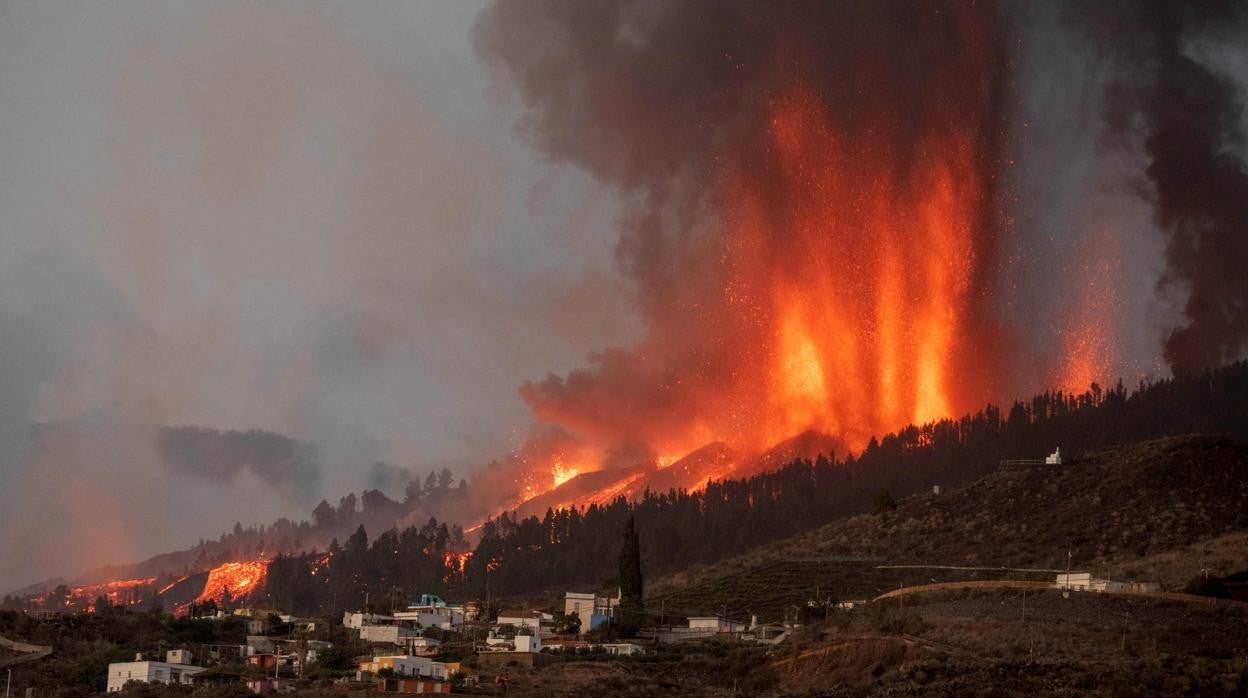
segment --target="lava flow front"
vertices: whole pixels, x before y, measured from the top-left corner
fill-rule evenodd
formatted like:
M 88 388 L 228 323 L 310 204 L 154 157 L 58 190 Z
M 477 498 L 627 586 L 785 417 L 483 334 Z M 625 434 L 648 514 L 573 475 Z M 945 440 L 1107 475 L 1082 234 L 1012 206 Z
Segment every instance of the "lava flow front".
M 268 570 L 268 561 L 264 560 L 233 562 L 224 563 L 210 570 L 202 592 L 196 597 L 195 602 L 200 603 L 210 600 L 221 603 L 227 596 L 232 599 L 243 598 L 262 585 Z

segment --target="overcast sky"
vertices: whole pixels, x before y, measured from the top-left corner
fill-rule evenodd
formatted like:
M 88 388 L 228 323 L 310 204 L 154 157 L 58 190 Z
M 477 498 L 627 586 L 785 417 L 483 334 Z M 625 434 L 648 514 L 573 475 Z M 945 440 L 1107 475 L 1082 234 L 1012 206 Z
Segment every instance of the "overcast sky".
M 325 468 L 319 489 L 333 497 L 368 484 L 368 464 L 378 459 L 418 469 L 447 465 L 461 474 L 514 446 L 525 436 L 528 419 L 515 389 L 522 380 L 572 368 L 592 349 L 627 342 L 639 332 L 626 291 L 612 265 L 612 199 L 586 176 L 542 162 L 514 133 L 514 97 L 497 88 L 470 43 L 478 2 L 1 3 L 0 8 L 0 502 L 5 520 L 0 562 L 28 555 L 37 530 L 40 550 L 61 549 L 60 559 L 17 572 L 4 563 L 0 587 L 64 571 L 65 560 L 75 557 L 73 568 L 184 546 L 234 523 L 308 514 L 308 503 L 245 480 L 207 484 L 169 477 L 132 438 L 36 457 L 24 451 L 26 425 L 35 422 L 261 428 L 316 442 Z M 66 517 L 102 532 L 88 543 Z

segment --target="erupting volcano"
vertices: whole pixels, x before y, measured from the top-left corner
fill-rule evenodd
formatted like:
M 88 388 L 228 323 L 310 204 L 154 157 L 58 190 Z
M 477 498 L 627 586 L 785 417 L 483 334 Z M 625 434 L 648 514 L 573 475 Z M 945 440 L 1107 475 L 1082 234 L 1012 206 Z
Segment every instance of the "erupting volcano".
M 778 443 L 813 430 L 819 449 L 860 450 L 874 434 L 953 415 L 995 396 L 1006 362 L 991 303 L 1004 224 L 999 210 L 1006 155 L 1002 121 L 1009 65 L 1002 24 L 992 4 L 936 3 L 904 11 L 881 4 L 796 3 L 766 8 L 734 3 L 655 5 L 626 3 L 580 11 L 577 4 L 549 3 L 545 13 L 504 3 L 493 8 L 479 25 L 479 46 L 506 69 L 531 107 L 525 124 L 536 145 L 550 156 L 574 163 L 620 189 L 629 203 L 622 213 L 618 257 L 635 282 L 649 330 L 638 346 L 595 353 L 590 368 L 524 385 L 520 391 L 540 423 L 558 428 L 559 444 L 548 449 L 549 430 L 530 442 L 509 469 L 528 498 L 566 482 L 572 474 L 636 466 L 658 471 L 707 444 L 722 443 L 736 455 L 689 473 L 679 487 L 726 475 Z M 622 493 L 615 479 L 588 501 Z M 620 80 L 622 75 L 648 75 L 650 80 Z
M 0 428 L 0 507 L 14 522 L 0 540 L 0 582 L 18 585 L 45 610 L 113 605 L 182 608 L 302 599 L 301 575 L 323 590 L 375 550 L 438 570 L 419 582 L 434 587 L 490 581 L 509 551 L 556 544 L 534 527 L 599 511 L 673 507 L 712 513 L 715 556 L 765 538 L 723 533 L 715 498 L 755 506 L 780 490 L 821 493 L 804 522 L 863 511 L 881 488 L 899 496 L 955 480 L 1001 458 L 1034 457 L 1061 433 L 1040 423 L 1078 409 L 1114 411 L 1137 382 L 1192 380 L 1248 356 L 1248 179 L 1244 111 L 1247 2 L 1004 3 L 998 0 L 530 0 L 411 8 L 407 25 L 380 11 L 387 37 L 303 8 L 185 8 L 177 34 L 149 43 L 158 28 L 122 18 L 94 53 L 78 51 L 79 83 L 62 71 L 1 82 L 10 107 L 17 178 L 5 223 L 12 262 L 0 271 L 0 351 L 10 367 Z M 79 42 L 56 13 L 46 9 L 49 38 L 15 42 L 15 72 L 49 68 L 33 48 Z M 1002 435 L 1018 454 L 944 448 Z M 823 489 L 807 489 L 799 476 L 807 465 Z M 82 109 L 45 99 L 74 94 Z M 198 536 L 193 549 L 156 553 Z

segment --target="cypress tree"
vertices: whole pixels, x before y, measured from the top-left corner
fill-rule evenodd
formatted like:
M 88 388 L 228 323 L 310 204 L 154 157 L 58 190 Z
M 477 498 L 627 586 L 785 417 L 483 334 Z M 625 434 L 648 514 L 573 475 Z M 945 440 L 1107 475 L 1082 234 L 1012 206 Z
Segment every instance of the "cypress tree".
M 638 535 L 635 528 L 634 517 L 630 514 L 625 526 L 623 545 L 620 553 L 619 565 L 620 601 L 617 613 L 617 625 L 620 634 L 625 637 L 634 636 L 644 620 L 643 586 Z

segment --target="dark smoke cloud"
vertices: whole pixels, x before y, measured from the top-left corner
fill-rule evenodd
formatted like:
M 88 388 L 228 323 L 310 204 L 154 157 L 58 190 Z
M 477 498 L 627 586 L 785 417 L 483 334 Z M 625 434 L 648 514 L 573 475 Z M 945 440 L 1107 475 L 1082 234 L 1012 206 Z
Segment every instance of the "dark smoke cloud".
M 276 433 L 261 430 L 225 431 L 191 426 L 162 428 L 157 435 L 157 450 L 163 463 L 176 472 L 210 480 L 231 481 L 245 470 L 255 475 L 263 482 L 304 502 L 317 494 L 321 470 L 316 447 Z
M 1106 88 L 1105 115 L 1106 134 L 1114 145 L 1131 148 L 1142 142 L 1148 161 L 1144 171 L 1148 184 L 1143 193 L 1153 206 L 1156 225 L 1166 234 L 1166 267 L 1158 285 L 1162 291 L 1187 295 L 1183 310 L 1185 324 L 1166 332 L 1163 355 L 1175 372 L 1201 370 L 1241 357 L 1248 341 L 1248 181 L 1248 167 L 1244 161 L 1243 93 L 1230 76 L 1201 61 L 1195 52 L 1197 43 L 1245 36 L 1248 4 L 1238 0 L 1183 3 L 1132 0 L 1123 2 L 1079 4 L 1070 10 L 1070 19 L 1086 30 L 1117 72 Z
M 514 85 L 527 108 L 518 129 L 547 157 L 577 166 L 618 189 L 625 204 L 619 222 L 617 261 L 634 283 L 649 335 L 639 346 L 594 354 L 589 368 L 523 385 L 521 393 L 539 420 L 558 423 L 607 447 L 637 439 L 648 441 L 700 419 L 732 429 L 758 421 L 750 383 L 761 376 L 737 371 L 743 353 L 756 349 L 758 329 L 740 308 L 727 307 L 724 279 L 732 272 L 733 251 L 726 248 L 721 219 L 727 194 L 722 179 L 729 171 L 763 172 L 777 166 L 773 145 L 767 136 L 772 110 L 799 81 L 830 124 L 851 145 L 870 143 L 851 156 L 862 162 L 875 146 L 889 159 L 884 177 L 900 182 L 925 144 L 974 123 L 973 159 L 988 192 L 973 224 L 977 265 L 969 297 L 986 306 L 1000 228 L 995 194 L 1002 157 L 1010 69 L 1005 24 L 995 3 L 632 1 L 546 0 L 495 4 L 483 14 L 476 28 L 477 47 L 499 72 L 502 83 Z M 794 278 L 817 273 L 786 238 L 785 212 L 795 193 L 780 184 L 763 193 L 776 233 L 756 255 L 771 269 L 791 268 Z M 968 380 L 991 381 L 992 365 L 980 354 L 974 371 L 958 372 Z M 968 334 L 985 337 L 990 312 L 972 317 Z M 984 388 L 976 384 L 958 392 L 965 394 Z

